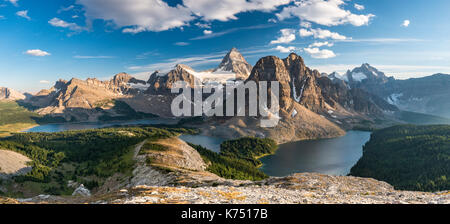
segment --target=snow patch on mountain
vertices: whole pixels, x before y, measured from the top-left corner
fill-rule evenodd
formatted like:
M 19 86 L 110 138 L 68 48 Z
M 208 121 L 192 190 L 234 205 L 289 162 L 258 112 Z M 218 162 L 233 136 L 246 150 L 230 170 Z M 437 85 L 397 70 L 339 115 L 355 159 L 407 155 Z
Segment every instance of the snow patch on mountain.
M 229 81 L 232 81 L 236 79 L 236 73 L 227 71 L 219 70 L 213 72 L 211 71 L 207 71 L 197 72 L 193 70 L 189 69 L 184 69 L 189 73 L 193 75 L 193 76 L 197 78 L 203 83 L 213 82 L 216 83 L 221 83 L 223 84 Z
M 389 104 L 395 105 L 399 105 L 399 98 L 403 96 L 403 93 L 395 93 L 393 94 L 392 94 L 386 99 Z
M 146 90 L 150 87 L 150 83 L 149 85 L 148 83 L 144 85 L 145 84 L 137 83 L 129 83 L 130 87 L 134 89 L 142 90 Z
M 353 72 L 351 75 L 351 76 L 353 80 L 353 81 L 357 82 L 361 82 L 362 80 L 367 79 L 367 77 L 364 73 L 360 72 Z
M 295 78 L 293 78 L 292 87 L 293 91 L 293 95 L 294 99 L 296 102 L 300 102 L 303 95 L 305 84 L 306 86 L 306 80 L 304 83 L 301 88 L 300 93 L 301 94 L 297 96 L 295 85 L 294 82 L 295 84 Z

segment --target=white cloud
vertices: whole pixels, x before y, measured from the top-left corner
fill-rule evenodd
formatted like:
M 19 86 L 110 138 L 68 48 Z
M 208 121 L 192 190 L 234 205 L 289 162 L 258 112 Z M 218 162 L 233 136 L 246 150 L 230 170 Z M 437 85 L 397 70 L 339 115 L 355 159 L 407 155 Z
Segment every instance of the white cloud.
M 38 49 L 35 49 L 31 50 L 27 50 L 25 53 L 25 54 L 33 56 L 44 57 L 42 56 L 47 56 L 51 55 L 51 54 L 45 51 Z
M 175 43 L 174 44 L 174 45 L 179 46 L 187 46 L 191 44 L 187 42 L 177 42 Z
M 335 45 L 332 43 L 330 43 L 327 41 L 323 42 L 316 42 L 310 45 L 309 44 L 309 48 L 317 47 L 321 47 L 326 46 L 331 47 Z
M 84 6 L 85 14 L 86 18 L 91 20 L 98 19 L 114 22 L 118 27 L 123 28 L 123 33 L 137 33 L 147 31 L 162 31 L 184 26 L 196 18 L 192 14 L 191 10 L 182 5 L 178 5 L 174 7 L 169 6 L 167 3 L 161 0 L 77 0 L 77 3 Z
M 360 11 L 364 10 L 366 8 L 362 5 L 358 4 L 355 3 L 354 5 L 355 9 L 359 10 Z
M 217 20 L 222 21 L 235 20 L 237 19 L 236 14 L 243 12 L 256 11 L 266 11 L 266 12 L 275 10 L 279 6 L 287 4 L 291 2 L 292 0 L 229 0 L 183 0 L 184 5 L 190 9 L 196 15 L 207 21 Z
M 225 21 L 237 19 L 236 15 L 243 12 L 258 11 L 270 12 L 277 9 L 278 6 L 285 5 L 294 0 L 273 0 L 269 1 L 265 0 L 183 0 L 182 3 L 175 6 L 170 6 L 163 0 L 76 0 L 76 3 L 82 5 L 84 9 L 84 13 L 89 22 L 96 19 L 104 20 L 105 22 L 114 24 L 125 33 L 136 33 L 148 31 L 163 31 L 175 28 L 182 28 L 189 25 L 191 21 L 198 19 L 204 20 L 195 24 L 195 25 L 205 29 L 211 28 L 209 22 L 216 20 Z
M 12 4 L 17 7 L 18 5 L 18 1 L 20 0 L 4 0 L 10 2 Z
M 283 44 L 289 43 L 295 40 L 296 38 L 296 34 L 295 36 L 296 31 L 293 29 L 282 29 L 281 31 L 280 29 L 281 36 L 277 38 L 277 39 L 270 42 L 272 44 L 278 44 L 285 43 Z
M 402 24 L 403 27 L 408 27 L 410 24 L 410 20 L 404 20 Z
M 311 26 L 312 26 L 310 22 L 302 21 L 300 24 L 301 27 L 307 28 L 311 28 Z
M 80 31 L 84 29 L 78 25 L 74 23 L 70 23 L 65 21 L 58 18 L 54 18 L 47 22 L 51 25 L 55 27 L 67 28 L 73 31 Z
M 74 5 L 71 5 L 67 7 L 61 7 L 57 12 L 58 14 L 64 12 L 73 10 L 75 7 Z
M 237 27 L 226 30 L 220 32 L 216 32 L 208 35 L 204 35 L 192 38 L 189 40 L 197 40 L 208 39 L 218 37 L 231 33 L 243 30 L 247 30 L 262 29 L 274 26 L 273 24 L 262 24 L 264 25 L 259 25 L 244 27 Z
M 292 46 L 286 47 L 281 46 L 277 46 L 275 49 L 278 51 L 280 51 L 282 53 L 288 53 L 293 52 L 297 49 L 296 48 Z
M 44 84 L 48 84 L 51 82 L 47 80 L 40 80 L 39 83 Z
M 222 61 L 224 56 L 228 51 L 222 51 L 224 52 L 219 52 L 211 54 L 205 55 L 201 55 L 185 57 L 175 58 L 168 59 L 162 62 L 156 63 L 140 66 L 132 66 L 128 67 L 129 70 L 141 72 L 152 72 L 158 70 L 162 72 L 166 72 L 172 70 L 175 65 L 180 64 L 185 64 L 192 67 L 198 66 L 209 65 L 216 65 Z
M 210 29 L 211 28 L 211 24 L 207 23 L 204 23 L 198 22 L 194 24 L 195 26 L 206 29 Z
M 344 0 L 302 0 L 295 2 L 294 6 L 285 7 L 281 12 L 277 14 L 278 20 L 283 20 L 289 18 L 296 17 L 300 19 L 316 23 L 321 25 L 332 26 L 344 24 L 351 24 L 357 26 L 367 25 L 374 16 L 373 14 L 360 15 L 352 13 L 348 10 L 343 9 L 342 6 L 346 4 Z
M 16 15 L 24 18 L 28 20 L 32 20 L 31 19 L 28 15 L 28 10 L 21 10 L 23 11 L 18 11 L 16 14 Z
M 271 18 L 267 20 L 269 21 L 267 22 L 273 23 L 277 23 L 278 22 L 277 19 Z
M 303 37 L 313 36 L 315 34 L 311 31 L 306 29 L 300 29 L 299 32 L 300 36 Z
M 202 32 L 206 35 L 209 35 L 213 33 L 213 31 L 209 30 L 205 30 Z
M 347 38 L 347 37 L 335 32 L 331 32 L 331 31 L 318 28 L 316 29 L 308 29 L 310 30 L 304 29 L 300 29 L 300 31 L 299 32 L 301 37 L 315 36 L 314 37 L 314 38 L 323 39 L 328 39 L 328 38 L 336 40 L 346 40 Z
M 318 48 L 304 48 L 304 51 L 309 54 L 312 58 L 321 59 L 326 59 L 336 57 L 335 53 L 333 51 L 325 49 L 322 50 Z

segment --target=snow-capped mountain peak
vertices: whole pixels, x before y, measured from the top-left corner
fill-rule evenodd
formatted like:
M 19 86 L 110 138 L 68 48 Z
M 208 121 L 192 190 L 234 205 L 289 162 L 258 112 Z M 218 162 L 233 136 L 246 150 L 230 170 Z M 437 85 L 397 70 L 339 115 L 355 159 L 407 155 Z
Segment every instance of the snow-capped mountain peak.
M 223 59 L 221 63 L 213 72 L 218 72 L 220 73 L 225 72 L 229 72 L 236 73 L 236 79 L 240 79 L 244 80 L 250 75 L 252 68 L 253 67 L 249 64 L 247 62 L 240 52 L 235 48 L 232 48 Z

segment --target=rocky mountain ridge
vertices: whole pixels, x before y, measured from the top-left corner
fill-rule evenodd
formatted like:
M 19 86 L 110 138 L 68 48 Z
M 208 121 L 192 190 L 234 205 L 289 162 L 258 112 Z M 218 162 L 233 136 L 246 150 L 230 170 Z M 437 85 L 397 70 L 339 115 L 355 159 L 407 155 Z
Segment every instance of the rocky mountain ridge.
M 385 119 L 385 114 L 398 110 L 395 106 L 391 105 L 381 98 L 358 87 L 349 88 L 345 82 L 339 82 L 323 76 L 319 71 L 308 68 L 302 57 L 293 53 L 283 59 L 272 56 L 261 58 L 253 68 L 248 64 L 238 50 L 233 48 L 226 55 L 217 69 L 204 72 L 197 72 L 187 65 L 177 64 L 174 69 L 167 73 L 154 72 L 147 81 L 137 79 L 126 73 L 120 73 L 114 76 L 111 80 L 103 81 L 93 78 L 82 80 L 74 78 L 69 81 L 59 80 L 51 89 L 43 90 L 34 96 L 23 101 L 40 114 L 59 117 L 63 117 L 67 121 L 98 121 L 106 115 L 110 117 L 118 117 L 124 111 L 157 115 L 161 117 L 173 117 L 171 110 L 171 101 L 177 95 L 171 94 L 171 87 L 178 81 L 184 81 L 191 86 L 201 86 L 206 82 L 212 81 L 218 85 L 222 85 L 228 80 L 234 80 L 239 73 L 241 77 L 251 71 L 244 83 L 250 81 L 279 81 L 281 93 L 280 121 L 276 128 L 269 129 L 259 128 L 260 117 L 207 118 L 203 124 L 203 131 L 210 135 L 217 135 L 228 138 L 235 138 L 244 136 L 271 137 L 275 139 L 280 143 L 297 140 L 335 137 L 343 135 L 346 129 L 350 129 L 364 121 L 376 125 L 374 119 Z M 383 78 L 385 74 L 380 74 L 367 64 L 361 71 L 369 70 Z M 117 106 L 117 102 L 125 102 L 121 106 Z
M 165 95 L 170 93 L 171 88 L 174 83 L 178 81 L 183 81 L 189 84 L 192 89 L 195 85 L 199 86 L 208 82 L 212 83 L 223 84 L 228 81 L 245 80 L 249 75 L 252 69 L 252 67 L 245 59 L 242 55 L 236 48 L 232 48 L 225 56 L 220 64 L 217 68 L 205 71 L 198 72 L 186 65 L 178 64 L 172 70 L 167 73 L 161 73 L 157 71 L 152 74 L 147 82 L 150 86 L 146 93 L 153 94 L 161 94 Z
M 450 118 L 450 101 L 446 100 L 450 97 L 450 75 L 444 74 L 437 74 L 420 78 L 412 78 L 404 80 L 399 80 L 392 77 L 387 77 L 384 73 L 379 71 L 366 63 L 361 66 L 356 68 L 351 71 L 348 71 L 346 75 L 341 76 L 337 73 L 333 73 L 328 76 L 330 79 L 343 82 L 351 88 L 356 87 L 364 90 L 381 98 L 402 110 L 415 112 L 435 115 Z
M 69 81 L 63 80 L 57 81 L 53 87 L 47 90 L 43 90 L 28 99 L 24 100 L 25 103 L 36 109 L 39 114 L 44 115 L 61 116 L 68 120 L 72 120 L 72 118 L 83 121 L 96 121 L 98 117 L 102 115 L 98 109 L 99 108 L 107 110 L 115 106 L 111 104 L 111 100 L 123 98 L 129 95 L 136 94 L 143 90 L 136 88 L 132 88 L 133 85 L 146 85 L 145 81 L 138 80 L 126 73 L 119 73 L 108 81 L 102 81 L 95 78 L 89 78 L 85 80 L 74 78 Z
M 221 63 L 218 68 L 215 69 L 214 72 L 222 71 L 236 73 L 236 79 L 239 80 L 246 80 L 250 74 L 252 69 L 252 67 L 245 59 L 242 55 L 236 48 L 232 48 L 223 59 Z
M 15 90 L 8 88 L 4 87 L 0 87 L 0 100 L 7 100 L 9 101 L 22 100 L 26 98 L 25 95 Z
M 247 135 L 261 137 L 261 136 L 273 138 L 280 143 L 304 139 L 336 137 L 345 134 L 343 129 L 352 128 L 356 124 L 362 121 L 368 121 L 381 117 L 386 113 L 398 110 L 395 106 L 390 105 L 382 99 L 358 88 L 350 89 L 340 83 L 332 82 L 328 77 L 323 77 L 318 71 L 308 68 L 301 57 L 293 53 L 284 59 L 273 56 L 262 57 L 253 68 L 252 72 L 246 82 L 251 81 L 279 81 L 280 103 L 279 124 L 273 128 L 262 128 L 258 126 L 261 117 L 237 117 L 221 119 L 217 122 L 208 123 L 209 127 L 203 132 L 228 138 L 234 138 Z

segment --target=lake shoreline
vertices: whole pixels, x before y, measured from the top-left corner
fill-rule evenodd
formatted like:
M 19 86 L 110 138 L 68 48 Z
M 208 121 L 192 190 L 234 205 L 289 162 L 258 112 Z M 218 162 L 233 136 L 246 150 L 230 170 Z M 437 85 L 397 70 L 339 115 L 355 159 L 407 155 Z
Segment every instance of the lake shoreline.
M 281 144 L 274 154 L 265 156 L 258 158 L 263 164 L 259 169 L 270 176 L 287 176 L 294 173 L 312 172 L 340 176 L 344 176 L 348 174 L 350 170 L 362 156 L 363 147 L 370 139 L 371 132 L 359 131 L 350 130 L 345 136 L 334 138 L 330 138 L 315 140 L 305 140 Z

